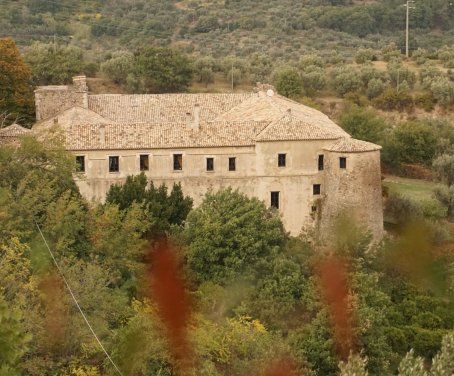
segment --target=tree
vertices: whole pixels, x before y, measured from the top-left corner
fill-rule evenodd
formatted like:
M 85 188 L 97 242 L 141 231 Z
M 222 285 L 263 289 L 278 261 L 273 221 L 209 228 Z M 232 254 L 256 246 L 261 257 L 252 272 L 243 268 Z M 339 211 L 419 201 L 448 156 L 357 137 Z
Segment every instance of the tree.
M 349 359 L 348 357 L 348 362 L 340 362 L 339 366 L 340 372 L 340 376 L 368 376 L 368 373 L 366 369 L 367 362 L 367 358 L 363 358 L 356 354 L 350 354 Z
M 277 90 L 280 94 L 290 98 L 295 98 L 299 97 L 302 93 L 303 86 L 303 82 L 300 74 L 296 68 L 292 67 L 284 67 L 274 73 L 273 82 Z
M 441 187 L 436 188 L 434 191 L 434 196 L 441 204 L 447 208 L 447 215 L 450 220 L 454 217 L 454 155 L 443 154 L 437 158 L 433 162 L 433 166 L 435 170 L 438 174 L 440 178 L 446 185 Z
M 16 120 L 26 125 L 30 125 L 34 120 L 34 100 L 32 88 L 30 83 L 31 73 L 30 69 L 24 62 L 19 52 L 13 39 L 10 38 L 0 39 L 0 118 L 3 114 L 6 118 L 5 125 L 11 124 Z
M 134 64 L 134 55 L 127 51 L 117 51 L 112 54 L 112 57 L 101 64 L 101 70 L 111 79 L 115 82 L 121 84 L 126 84 L 128 75 L 132 72 Z
M 342 113 L 339 119 L 339 123 L 343 129 L 345 129 L 352 137 L 370 142 L 379 143 L 384 139 L 386 132 L 390 128 L 383 118 L 379 117 L 376 113 L 371 110 L 365 109 L 354 105 L 346 108 Z
M 174 184 L 169 195 L 167 187 L 164 183 L 160 187 L 155 187 L 153 183 L 148 184 L 145 174 L 141 173 L 140 175 L 132 176 L 128 176 L 124 184 L 115 184 L 111 186 L 106 196 L 106 203 L 118 205 L 120 210 L 125 210 L 131 207 L 134 202 L 142 206 L 147 214 L 150 225 L 149 232 L 163 234 L 161 233 L 169 230 L 171 225 L 182 225 L 192 207 L 193 200 L 188 196 L 184 196 L 180 183 Z
M 283 245 L 286 238 L 282 223 L 276 211 L 265 207 L 264 203 L 255 198 L 250 198 L 229 188 L 215 193 L 208 192 L 200 206 L 189 213 L 184 233 L 187 244 L 186 259 L 196 281 L 200 282 L 211 281 L 221 284 L 227 284 L 238 279 L 254 280 L 261 271 L 261 267 L 271 255 L 275 249 Z
M 179 92 L 186 91 L 193 77 L 193 68 L 190 59 L 176 50 L 168 48 L 154 47 L 144 47 L 136 51 L 134 55 L 135 61 L 134 74 L 137 80 L 137 85 L 136 90 L 142 93 L 154 93 Z
M 27 51 L 25 55 L 25 59 L 32 69 L 32 79 L 35 85 L 44 85 L 70 83 L 73 77 L 80 74 L 84 74 L 91 75 L 95 73 L 92 66 L 84 61 L 84 55 L 82 49 L 70 45 L 66 46 L 56 45 L 52 43 L 47 43 L 35 42 Z
M 25 344 L 31 339 L 29 335 L 25 334 L 21 325 L 22 314 L 18 310 L 12 309 L 9 307 L 2 294 L 0 294 L 0 375 L 9 376 L 19 376 L 20 374 L 17 365 L 20 359 L 25 352 Z

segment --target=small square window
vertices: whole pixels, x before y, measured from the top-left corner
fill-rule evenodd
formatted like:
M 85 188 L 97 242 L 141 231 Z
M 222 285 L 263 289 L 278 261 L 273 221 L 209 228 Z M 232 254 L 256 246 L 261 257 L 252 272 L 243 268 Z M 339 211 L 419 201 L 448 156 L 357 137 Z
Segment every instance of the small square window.
M 173 157 L 173 170 L 175 171 L 182 170 L 182 154 L 174 154 Z
M 85 172 L 85 156 L 76 156 L 76 171 L 79 172 Z
M 285 167 L 286 165 L 286 154 L 278 154 L 278 167 Z
M 206 159 L 206 170 L 209 171 L 214 171 L 214 158 L 210 157 L 209 157 L 207 158 Z
M 339 160 L 339 167 L 343 169 L 347 168 L 346 167 L 347 161 L 346 157 L 340 157 Z
M 140 158 L 140 171 L 148 171 L 149 169 L 149 155 L 147 154 L 142 154 L 144 155 L 140 155 L 139 160 Z
M 119 172 L 119 156 L 109 156 L 109 172 Z
M 273 191 L 275 192 L 271 192 L 271 207 L 273 207 L 277 209 L 279 209 L 279 191 Z
M 319 155 L 318 158 L 318 170 L 320 171 L 324 170 L 324 155 Z
M 234 157 L 229 157 L 229 171 L 235 171 L 236 169 L 236 158 Z
M 320 195 L 321 191 L 321 185 L 319 184 L 314 184 L 313 187 L 313 195 Z

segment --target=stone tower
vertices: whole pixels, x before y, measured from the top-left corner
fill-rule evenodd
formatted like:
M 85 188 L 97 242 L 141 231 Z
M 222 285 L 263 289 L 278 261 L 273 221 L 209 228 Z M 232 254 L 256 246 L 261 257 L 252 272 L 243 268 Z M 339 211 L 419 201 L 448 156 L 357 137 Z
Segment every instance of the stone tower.
M 349 138 L 342 138 L 324 149 L 326 153 L 325 176 L 325 189 L 320 220 L 320 234 L 323 239 L 329 239 L 336 235 L 333 232 L 333 225 L 341 215 L 346 215 L 354 220 L 357 225 L 370 231 L 376 239 L 382 238 L 383 230 L 383 216 L 381 182 L 380 155 L 380 146 L 370 143 Z

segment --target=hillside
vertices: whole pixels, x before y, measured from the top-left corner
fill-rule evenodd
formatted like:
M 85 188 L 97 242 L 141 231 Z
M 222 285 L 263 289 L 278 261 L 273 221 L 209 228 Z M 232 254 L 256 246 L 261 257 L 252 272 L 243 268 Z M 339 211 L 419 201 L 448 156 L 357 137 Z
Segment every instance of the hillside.
M 12 36 L 24 47 L 37 40 L 45 42 L 69 43 L 88 51 L 91 59 L 99 61 L 99 53 L 117 49 L 133 49 L 146 43 L 162 46 L 178 47 L 186 52 L 198 55 L 211 55 L 218 58 L 233 55 L 244 57 L 256 52 L 265 53 L 274 59 L 297 60 L 300 54 L 314 49 L 323 55 L 353 56 L 356 49 L 362 47 L 380 49 L 392 42 L 403 48 L 404 41 L 405 15 L 404 1 L 388 0 L 373 1 L 325 0 L 283 1 L 232 0 L 154 1 L 132 0 L 108 1 L 94 0 L 79 1 L 23 0 L 16 1 L 0 0 L 0 36 Z M 410 47 L 413 51 L 418 47 L 432 49 L 452 44 L 454 40 L 454 7 L 449 0 L 416 0 L 411 11 L 410 23 L 411 29 Z

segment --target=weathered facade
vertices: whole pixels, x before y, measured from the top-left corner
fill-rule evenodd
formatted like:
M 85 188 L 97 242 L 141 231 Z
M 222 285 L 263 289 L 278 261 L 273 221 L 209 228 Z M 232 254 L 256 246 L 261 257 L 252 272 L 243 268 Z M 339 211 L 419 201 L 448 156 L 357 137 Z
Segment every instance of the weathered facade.
M 320 112 L 275 94 L 272 90 L 238 94 L 90 95 L 83 77 L 76 77 L 73 86 L 57 86 L 41 87 L 36 90 L 37 122 L 33 129 L 40 131 L 58 123 L 64 131 L 66 147 L 74 153 L 81 172 L 76 177 L 81 193 L 89 199 L 103 200 L 111 184 L 124 181 L 127 176 L 144 172 L 155 184 L 180 182 L 185 193 L 193 197 L 196 205 L 200 202 L 207 190 L 228 187 L 236 188 L 248 195 L 257 197 L 269 205 L 278 207 L 287 230 L 294 234 L 315 226 L 328 234 L 332 223 L 340 212 L 347 211 L 379 237 L 382 232 L 382 210 L 380 162 L 380 146 L 353 139 L 326 116 Z

